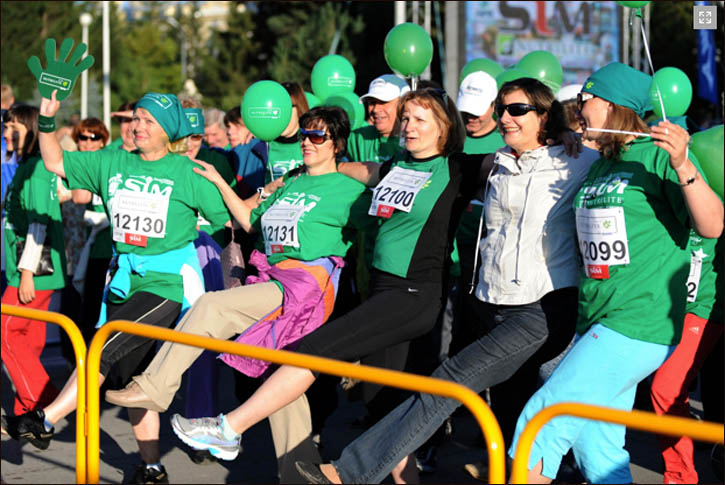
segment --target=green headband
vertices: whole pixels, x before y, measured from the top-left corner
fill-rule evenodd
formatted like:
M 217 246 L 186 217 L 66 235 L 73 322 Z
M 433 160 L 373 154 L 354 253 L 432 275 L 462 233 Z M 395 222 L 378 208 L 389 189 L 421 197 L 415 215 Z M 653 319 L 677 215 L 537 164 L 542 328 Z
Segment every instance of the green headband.
M 192 132 L 191 134 L 204 135 L 204 119 L 202 110 L 199 108 L 183 108 L 184 113 L 188 121 L 191 128 Z
M 177 97 L 172 94 L 147 93 L 136 105 L 136 109 L 143 108 L 147 110 L 161 126 L 164 130 L 170 141 L 175 141 L 191 134 L 193 131 Z
M 652 77 L 627 65 L 617 62 L 612 62 L 592 74 L 583 85 L 582 92 L 589 93 L 618 105 L 632 109 L 642 119 L 646 112 L 652 109 L 649 92 L 652 81 Z

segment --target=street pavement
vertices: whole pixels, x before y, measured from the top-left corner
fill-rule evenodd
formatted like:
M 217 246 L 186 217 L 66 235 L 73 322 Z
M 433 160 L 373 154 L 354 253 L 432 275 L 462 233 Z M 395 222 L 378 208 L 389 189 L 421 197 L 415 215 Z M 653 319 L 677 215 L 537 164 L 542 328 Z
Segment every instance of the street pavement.
M 192 462 L 189 457 L 190 449 L 178 440 L 171 429 L 169 419 L 173 412 L 183 413 L 185 390 L 183 386 L 168 413 L 162 415 L 160 441 L 162 459 L 172 483 L 200 484 L 229 483 L 277 483 L 276 462 L 270 433 L 266 420 L 251 429 L 243 436 L 243 453 L 234 461 L 199 465 Z M 1 452 L 2 462 L 1 475 L 3 484 L 34 484 L 43 483 L 66 484 L 75 483 L 75 412 L 58 424 L 54 438 L 49 449 L 40 452 L 28 443 L 18 443 L 3 434 Z M 109 405 L 101 398 L 100 483 L 123 483 L 128 481 L 140 459 L 125 409 Z M 421 477 L 422 483 L 478 483 L 462 469 L 465 464 L 485 459 L 478 444 L 480 431 L 471 416 L 463 413 L 453 419 L 454 431 L 452 438 L 438 450 L 438 471 Z M 328 420 L 322 434 L 322 455 L 325 460 L 337 457 L 343 447 L 362 431 L 350 425 L 363 414 L 361 403 L 347 401 L 340 391 L 341 403 L 337 410 Z M 656 439 L 653 435 L 633 431 L 628 433 L 627 445 L 632 457 L 631 467 L 635 483 L 662 483 L 662 465 Z M 43 360 L 55 384 L 60 388 L 69 373 L 68 367 L 60 356 L 57 344 L 47 347 Z M 223 365 L 219 384 L 222 410 L 230 410 L 237 405 L 233 392 L 234 381 L 231 369 Z M 702 483 L 717 483 L 709 462 L 709 444 L 696 448 L 696 462 Z M 2 414 L 12 413 L 12 390 L 10 381 L 3 367 L 2 384 Z M 576 471 L 562 470 L 559 479 L 565 483 L 582 481 Z M 387 483 L 393 483 L 389 476 Z

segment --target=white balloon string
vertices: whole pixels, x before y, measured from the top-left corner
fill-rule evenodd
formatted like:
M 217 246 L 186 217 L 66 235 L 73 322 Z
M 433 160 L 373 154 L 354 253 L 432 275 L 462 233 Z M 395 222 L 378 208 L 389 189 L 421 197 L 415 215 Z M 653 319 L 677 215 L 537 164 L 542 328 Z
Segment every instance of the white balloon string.
M 411 90 L 413 91 L 417 90 L 417 76 L 411 76 Z
M 652 135 L 648 133 L 636 132 L 620 130 L 609 129 L 599 128 L 593 128 L 587 127 L 586 130 L 587 131 L 603 132 L 610 133 L 624 134 L 638 136 L 651 137 Z
M 653 80 L 657 93 L 662 113 L 662 117 L 664 121 L 667 121 L 664 105 L 661 93 L 658 85 L 654 77 L 655 71 L 653 65 L 645 31 L 642 19 L 640 17 L 640 28 L 642 36 L 646 54 L 648 60 L 649 66 L 653 76 Z

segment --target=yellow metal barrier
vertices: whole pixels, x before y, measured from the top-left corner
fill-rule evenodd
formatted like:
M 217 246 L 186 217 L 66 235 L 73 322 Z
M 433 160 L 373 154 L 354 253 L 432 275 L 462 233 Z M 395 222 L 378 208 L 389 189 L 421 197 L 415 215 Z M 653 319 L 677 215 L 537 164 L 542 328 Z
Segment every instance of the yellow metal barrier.
M 489 460 L 489 483 L 505 483 L 505 452 L 502 434 L 497 422 L 490 409 L 476 393 L 462 385 L 443 380 L 343 362 L 281 350 L 273 350 L 222 340 L 210 338 L 133 322 L 118 320 L 106 324 L 97 331 L 90 345 L 88 357 L 88 387 L 92 392 L 87 393 L 88 423 L 88 483 L 99 483 L 99 403 L 98 380 L 101 350 L 111 332 L 122 332 L 199 347 L 214 351 L 246 356 L 275 363 L 307 368 L 314 371 L 391 386 L 438 395 L 459 400 L 473 413 L 483 431 L 487 444 Z
M 512 468 L 511 483 L 518 484 L 528 483 L 528 462 L 532 446 L 539 431 L 547 422 L 557 416 L 566 415 L 626 425 L 631 428 L 646 431 L 675 436 L 688 436 L 694 439 L 712 442 L 723 442 L 724 425 L 718 423 L 702 422 L 693 419 L 669 416 L 659 416 L 651 412 L 637 411 L 626 411 L 604 407 L 577 403 L 559 403 L 543 409 L 529 421 L 520 436 Z
M 58 313 L 2 304 L 0 308 L 0 313 L 8 315 L 56 324 L 62 327 L 70 338 L 75 354 L 78 378 L 77 391 L 76 430 L 76 481 L 80 484 L 86 484 L 86 440 L 85 433 L 87 420 L 86 409 L 86 345 L 81 333 L 77 326 L 70 318 Z

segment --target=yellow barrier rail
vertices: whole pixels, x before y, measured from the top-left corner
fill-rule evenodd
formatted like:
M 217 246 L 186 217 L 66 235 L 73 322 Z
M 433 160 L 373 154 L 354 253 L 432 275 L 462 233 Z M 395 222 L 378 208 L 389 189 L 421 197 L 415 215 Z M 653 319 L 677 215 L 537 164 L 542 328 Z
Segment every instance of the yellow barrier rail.
M 281 350 L 274 350 L 222 340 L 121 320 L 105 323 L 96 333 L 89 347 L 87 371 L 87 386 L 92 392 L 87 392 L 88 426 L 88 461 L 87 465 L 88 483 L 97 484 L 99 479 L 99 406 L 98 377 L 102 347 L 111 332 L 123 332 L 155 339 L 170 341 L 214 351 L 245 356 L 280 364 L 296 366 L 323 373 L 352 378 L 369 382 L 438 395 L 459 400 L 472 412 L 483 432 L 487 443 L 489 462 L 489 483 L 505 483 L 505 454 L 503 438 L 498 423 L 490 409 L 478 395 L 467 387 L 449 381 L 360 365 Z
M 532 446 L 539 431 L 548 421 L 558 416 L 566 415 L 626 425 L 628 427 L 645 431 L 675 436 L 688 436 L 694 439 L 712 442 L 723 442 L 723 433 L 725 428 L 722 424 L 698 421 L 693 419 L 669 416 L 659 416 L 651 412 L 637 411 L 626 411 L 604 407 L 577 403 L 559 403 L 543 409 L 529 421 L 520 436 L 512 468 L 511 483 L 516 484 L 528 483 L 528 462 Z
M 86 426 L 87 422 L 86 405 L 86 345 L 81 333 L 77 326 L 70 318 L 58 313 L 3 304 L 0 307 L 0 313 L 13 316 L 56 324 L 63 328 L 70 338 L 75 354 L 78 378 L 77 383 L 76 434 L 76 481 L 80 484 L 86 484 L 86 458 Z

